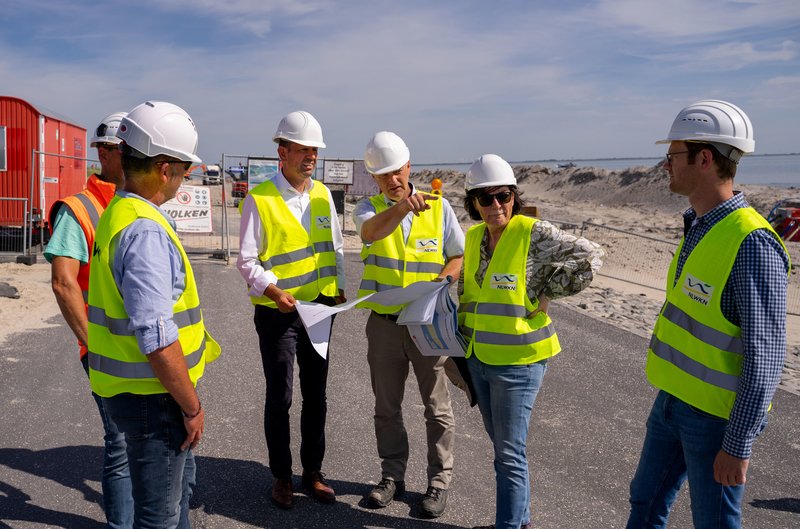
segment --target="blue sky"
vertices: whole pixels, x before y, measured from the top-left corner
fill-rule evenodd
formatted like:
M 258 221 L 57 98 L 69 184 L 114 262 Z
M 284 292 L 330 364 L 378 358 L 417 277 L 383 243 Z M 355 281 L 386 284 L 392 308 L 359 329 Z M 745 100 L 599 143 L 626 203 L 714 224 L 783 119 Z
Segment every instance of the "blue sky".
M 800 3 L 796 0 L 731 1 L 709 0 L 528 1 L 240 0 L 153 0 L 92 2 L 79 0 L 0 0 L 0 94 L 20 97 L 63 114 L 90 130 L 109 112 L 127 110 L 148 99 L 172 101 L 186 109 L 197 123 L 200 135 L 199 155 L 210 164 L 223 154 L 275 155 L 271 137 L 282 115 L 299 108 L 313 113 L 322 124 L 329 158 L 360 158 L 372 133 L 390 129 L 407 140 L 414 163 L 465 162 L 490 151 L 512 161 L 563 158 L 659 156 L 666 147 L 652 144 L 665 136 L 677 111 L 698 98 L 726 99 L 745 109 L 754 124 L 757 153 L 800 152 Z

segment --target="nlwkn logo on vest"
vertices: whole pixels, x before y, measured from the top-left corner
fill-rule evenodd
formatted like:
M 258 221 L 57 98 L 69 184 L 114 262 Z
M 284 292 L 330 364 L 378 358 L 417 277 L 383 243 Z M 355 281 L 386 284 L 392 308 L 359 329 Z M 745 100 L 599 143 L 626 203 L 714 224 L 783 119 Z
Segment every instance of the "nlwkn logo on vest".
M 490 280 L 490 287 L 494 289 L 507 290 L 512 291 L 516 291 L 517 287 L 517 274 L 492 274 Z
M 708 305 L 714 290 L 713 286 L 698 279 L 690 274 L 687 274 L 684 281 L 682 288 L 683 293 L 687 295 L 692 300 L 700 303 L 703 305 Z
M 429 253 L 433 253 L 438 252 L 439 244 L 439 238 L 426 238 L 424 239 L 416 239 L 416 250 L 420 252 Z

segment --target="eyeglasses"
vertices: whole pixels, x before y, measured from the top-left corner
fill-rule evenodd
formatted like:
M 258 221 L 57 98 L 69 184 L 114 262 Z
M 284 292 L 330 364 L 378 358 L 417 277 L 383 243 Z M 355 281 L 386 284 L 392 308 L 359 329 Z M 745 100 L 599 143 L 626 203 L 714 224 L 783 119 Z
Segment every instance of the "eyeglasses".
M 120 150 L 120 146 L 118 144 L 108 143 L 99 143 L 98 146 L 108 151 L 116 151 Z
M 499 204 L 505 204 L 509 202 L 513 196 L 512 192 L 504 191 L 506 192 L 502 192 L 494 194 L 481 194 L 476 197 L 478 202 L 480 206 L 484 207 L 488 207 L 492 205 L 495 199 L 497 200 Z
M 681 154 L 689 153 L 690 151 L 688 150 L 684 150 L 686 151 L 680 151 L 671 153 L 667 153 L 665 156 L 665 162 L 671 164 L 672 164 L 674 155 L 675 156 Z

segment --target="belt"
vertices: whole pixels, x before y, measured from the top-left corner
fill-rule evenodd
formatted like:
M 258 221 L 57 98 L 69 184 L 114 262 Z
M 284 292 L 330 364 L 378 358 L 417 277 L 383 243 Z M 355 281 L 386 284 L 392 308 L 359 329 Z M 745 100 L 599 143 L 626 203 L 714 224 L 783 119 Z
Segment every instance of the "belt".
M 395 314 L 382 314 L 375 311 L 372 311 L 372 313 L 379 317 L 396 323 L 399 315 Z

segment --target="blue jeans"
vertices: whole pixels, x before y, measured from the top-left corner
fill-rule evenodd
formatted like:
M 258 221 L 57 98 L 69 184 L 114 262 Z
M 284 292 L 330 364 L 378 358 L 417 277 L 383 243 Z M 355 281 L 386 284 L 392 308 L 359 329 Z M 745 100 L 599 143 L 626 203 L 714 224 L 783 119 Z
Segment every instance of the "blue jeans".
M 728 421 L 701 411 L 661 390 L 655 401 L 647 422 L 647 431 L 638 467 L 630 486 L 631 511 L 626 529 L 651 528 L 666 528 L 671 507 L 684 481 L 688 478 L 694 529 L 708 529 L 737 528 L 741 527 L 741 503 L 745 486 L 723 486 L 715 481 L 713 475 L 713 463 L 721 447 Z M 761 429 L 766 426 L 766 419 Z
M 494 446 L 494 464 L 496 475 L 496 529 L 518 529 L 530 521 L 530 488 L 526 444 L 530 418 L 535 400 L 541 386 L 546 369 L 546 361 L 525 365 L 496 366 L 484 364 L 473 354 L 467 361 L 485 428 Z
M 195 462 L 190 448 L 181 452 L 180 447 L 187 436 L 180 407 L 169 394 L 145 395 L 121 394 L 102 400 L 108 414 L 125 436 L 134 504 L 134 528 L 141 529 L 189 528 L 189 502 L 195 482 Z
M 120 432 L 115 424 L 108 416 L 103 405 L 101 397 L 92 392 L 102 421 L 104 430 L 104 454 L 102 476 L 103 505 L 108 527 L 114 529 L 128 529 L 132 527 L 133 519 L 133 501 L 124 434 Z M 85 354 L 81 361 L 88 377 L 88 359 Z

